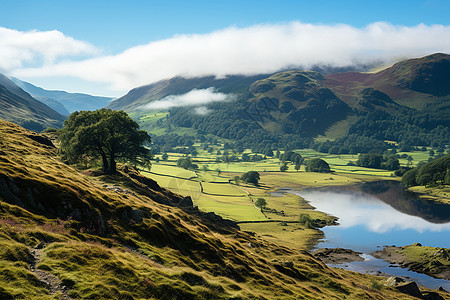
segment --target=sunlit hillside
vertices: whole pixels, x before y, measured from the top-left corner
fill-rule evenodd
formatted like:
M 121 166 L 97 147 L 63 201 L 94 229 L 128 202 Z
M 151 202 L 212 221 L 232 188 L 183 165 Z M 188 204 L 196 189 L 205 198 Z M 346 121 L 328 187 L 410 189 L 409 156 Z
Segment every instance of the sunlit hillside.
M 133 169 L 122 166 L 120 174 L 112 176 L 97 175 L 93 172 L 77 170 L 59 161 L 56 149 L 48 139 L 8 122 L 0 121 L 0 132 L 2 139 L 0 143 L 0 212 L 0 298 L 53 299 L 57 298 L 174 299 L 393 299 L 406 299 L 411 298 L 379 284 L 381 278 L 329 268 L 305 251 L 289 249 L 260 239 L 239 230 L 235 224 L 210 213 L 204 213 L 192 208 L 190 201 L 161 188 L 152 180 L 143 178 Z

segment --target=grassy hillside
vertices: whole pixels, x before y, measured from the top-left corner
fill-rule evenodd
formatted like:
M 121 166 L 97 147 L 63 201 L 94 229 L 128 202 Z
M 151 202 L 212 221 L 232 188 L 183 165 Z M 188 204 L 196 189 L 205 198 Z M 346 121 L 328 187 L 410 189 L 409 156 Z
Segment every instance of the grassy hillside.
M 48 127 L 62 127 L 65 117 L 60 114 L 43 103 L 35 99 L 14 84 L 11 80 L 0 74 L 0 118 L 19 124 L 31 130 L 37 131 L 41 131 Z
M 381 282 L 381 278 L 328 268 L 305 251 L 290 249 L 260 239 L 238 230 L 234 224 L 210 213 L 203 213 L 191 207 L 188 200 L 159 187 L 153 180 L 146 179 L 130 168 L 123 167 L 120 174 L 113 176 L 98 175 L 90 171 L 81 172 L 60 162 L 56 154 L 57 150 L 47 139 L 8 122 L 0 121 L 0 213 L 0 298 L 54 299 L 58 298 L 173 299 L 410 299 L 406 295 L 374 283 Z

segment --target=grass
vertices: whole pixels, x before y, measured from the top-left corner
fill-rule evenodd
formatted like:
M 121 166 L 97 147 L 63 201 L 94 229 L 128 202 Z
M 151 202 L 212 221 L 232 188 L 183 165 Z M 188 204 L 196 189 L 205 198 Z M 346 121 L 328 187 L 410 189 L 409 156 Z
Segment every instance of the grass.
M 225 196 L 232 197 L 247 197 L 247 194 L 237 187 L 237 186 L 226 183 L 210 183 L 204 182 L 203 184 L 202 182 L 203 189 L 203 193 L 208 194 Z
M 1 148 L 0 157 L 0 180 L 10 193 L 2 192 L 0 199 L 0 298 L 55 299 L 62 295 L 52 295 L 29 269 L 29 256 L 32 248 L 39 244 L 43 247 L 43 254 L 37 267 L 54 275 L 69 289 L 68 295 L 74 298 L 227 299 L 263 299 L 273 294 L 279 299 L 303 298 L 308 299 L 358 299 L 367 298 L 390 299 L 408 299 L 404 294 L 385 289 L 374 291 L 370 289 L 372 276 L 328 268 L 304 251 L 256 237 L 229 226 L 211 214 L 205 215 L 193 209 L 181 209 L 172 205 L 181 198 L 167 190 L 159 189 L 151 182 L 144 184 L 123 174 L 95 176 L 96 172 L 78 170 L 59 161 L 54 148 L 45 147 L 26 137 L 30 133 L 13 124 L 0 121 Z M 249 216 L 253 219 L 266 218 L 247 199 L 260 196 L 268 191 L 270 187 L 255 187 L 243 185 L 238 188 L 251 193 L 248 197 L 217 196 L 203 199 L 206 205 L 224 207 L 232 201 L 240 201 L 230 209 L 232 215 Z M 275 199 L 267 197 L 269 207 L 295 206 L 295 198 L 279 200 L 287 203 L 275 203 Z M 199 188 L 199 181 L 183 179 L 180 190 L 189 190 L 188 183 Z M 286 218 L 295 218 L 296 212 L 292 211 Z M 167 180 L 168 186 L 175 181 Z M 299 211 L 307 208 L 300 205 Z M 17 198 L 22 202 L 19 208 Z M 277 214 L 272 211 L 265 214 Z M 156 175 L 165 178 L 172 177 Z
M 316 229 L 308 229 L 303 224 L 288 223 L 284 226 L 280 226 L 280 222 L 297 222 L 300 214 L 307 214 L 313 219 L 318 219 L 330 224 L 334 218 L 323 213 L 311 210 L 309 205 L 300 197 L 289 194 L 282 197 L 271 196 L 269 192 L 285 187 L 297 188 L 355 184 L 367 181 L 388 178 L 392 180 L 390 171 L 347 166 L 347 162 L 357 160 L 357 155 L 330 155 L 317 152 L 313 150 L 302 150 L 298 151 L 307 159 L 318 157 L 325 159 L 336 173 L 319 173 L 305 172 L 303 167 L 297 172 L 291 163 L 287 172 L 279 172 L 280 161 L 276 158 L 271 158 L 258 162 L 247 162 L 215 163 L 215 151 L 211 154 L 203 150 L 199 150 L 199 154 L 194 160 L 202 170 L 205 164 L 210 171 L 196 171 L 196 177 L 191 177 L 191 172 L 176 167 L 175 161 L 181 154 L 169 153 L 169 161 L 154 165 L 152 172 L 165 172 L 166 176 L 145 173 L 161 185 L 185 196 L 191 196 L 195 205 L 204 211 L 212 211 L 223 217 L 240 222 L 266 221 L 279 220 L 279 223 L 242 223 L 241 227 L 246 230 L 255 232 L 260 236 L 268 240 L 299 249 L 312 247 L 317 240 L 322 237 L 322 233 Z M 261 186 L 255 187 L 241 182 L 239 187 L 234 183 L 233 178 L 251 170 L 259 171 L 261 178 Z M 254 201 L 259 197 L 264 197 L 269 204 L 263 215 L 258 207 L 254 207 Z M 222 171 L 220 175 L 214 170 L 218 168 Z M 245 152 L 249 153 L 248 148 Z
M 191 299 L 195 294 L 186 282 L 177 279 L 175 275 L 181 271 L 171 270 L 164 268 L 155 268 L 152 261 L 142 259 L 134 253 L 121 249 L 109 248 L 97 243 L 70 242 L 68 243 L 54 243 L 45 249 L 45 255 L 42 263 L 52 270 L 64 283 L 72 288 L 68 295 L 74 298 L 110 298 L 118 299 L 135 297 L 144 298 L 154 297 L 169 298 L 175 294 Z M 214 297 L 214 292 L 205 289 L 204 293 Z M 204 285 L 209 284 L 205 280 Z
M 430 187 L 422 186 L 418 186 L 410 187 L 409 190 L 414 192 L 420 194 L 422 199 L 427 200 L 435 201 L 443 203 L 448 204 L 450 205 L 450 188 L 448 185 L 446 186 Z
M 163 175 L 179 177 L 186 179 L 192 178 L 197 176 L 195 172 L 183 169 L 184 168 L 179 168 L 173 165 L 169 165 L 160 163 L 161 164 L 153 164 L 151 170 L 151 172 L 158 174 L 163 174 Z
M 279 223 L 250 223 L 240 224 L 241 229 L 247 231 L 256 232 L 260 236 L 268 241 L 294 248 L 307 249 L 315 245 L 318 239 L 323 238 L 323 234 L 319 231 L 311 229 L 305 229 L 301 224 L 286 224 L 281 222 Z
M 353 184 L 362 182 L 362 180 L 338 174 L 323 173 L 305 172 L 299 172 L 294 174 L 288 173 L 274 173 L 268 172 L 261 175 L 262 179 L 260 180 L 265 183 L 272 188 L 275 189 L 278 187 L 291 187 L 295 188 L 310 187 L 317 187 L 329 185 L 342 185 Z
M 450 262 L 448 258 L 449 254 L 449 249 L 447 249 L 436 247 L 421 246 L 415 245 L 410 245 L 408 246 L 400 247 L 396 252 L 401 254 L 405 259 L 413 270 L 414 270 L 428 274 L 435 275 L 446 272 L 450 267 Z
M 247 197 L 238 197 L 218 196 L 214 196 L 202 194 L 199 197 L 194 199 L 194 204 L 198 206 L 201 210 L 205 211 L 214 212 L 225 218 L 230 219 L 236 221 L 261 221 L 266 220 L 265 216 L 261 213 L 260 209 L 255 206 L 251 200 Z

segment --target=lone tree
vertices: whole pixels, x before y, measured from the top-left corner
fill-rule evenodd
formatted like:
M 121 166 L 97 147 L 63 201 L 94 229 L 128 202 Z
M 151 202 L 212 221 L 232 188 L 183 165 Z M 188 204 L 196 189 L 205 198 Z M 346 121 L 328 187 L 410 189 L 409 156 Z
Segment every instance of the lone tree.
M 255 186 L 258 185 L 260 179 L 260 175 L 258 172 L 254 171 L 250 171 L 245 173 L 241 176 L 241 180 L 245 182 L 254 184 Z
M 261 212 L 263 212 L 263 210 L 267 205 L 267 203 L 265 199 L 263 198 L 257 198 L 257 200 L 255 202 L 255 206 L 260 208 Z
M 115 111 L 108 109 L 102 109 L 94 111 L 79 111 L 72 113 L 65 122 L 60 134 L 61 150 L 64 156 L 69 162 L 74 163 L 78 162 L 82 156 L 86 156 L 96 158 L 101 158 L 103 166 L 103 170 L 108 173 L 116 173 L 116 161 L 126 161 L 146 166 L 150 166 L 150 160 L 152 156 L 151 151 L 144 146 L 150 144 L 150 137 L 147 132 L 139 129 L 139 125 L 134 121 L 123 111 Z
M 322 159 L 318 158 L 314 158 L 310 160 L 309 160 L 306 165 L 306 171 L 309 172 L 318 172 L 325 173 L 330 172 L 330 168 L 327 162 Z

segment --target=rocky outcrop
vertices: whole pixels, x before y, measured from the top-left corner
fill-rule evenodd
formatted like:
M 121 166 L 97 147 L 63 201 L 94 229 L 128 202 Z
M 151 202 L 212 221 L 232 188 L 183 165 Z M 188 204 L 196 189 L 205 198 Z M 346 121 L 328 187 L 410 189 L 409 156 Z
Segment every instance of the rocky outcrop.
M 312 253 L 314 257 L 318 258 L 322 261 L 327 264 L 339 264 L 356 261 L 364 261 L 364 259 L 359 255 L 363 253 L 354 251 L 350 249 L 336 248 L 328 249 L 330 248 L 323 248 L 317 250 Z
M 56 148 L 50 139 L 42 135 L 32 134 L 28 134 L 27 137 L 38 143 L 48 147 L 55 148 Z
M 450 267 L 449 269 L 450 261 L 450 249 L 433 247 L 422 246 L 418 242 L 413 245 L 399 247 L 393 246 L 385 246 L 382 250 L 378 250 L 372 253 L 371 253 L 374 257 L 388 261 L 390 263 L 398 264 L 401 268 L 406 268 L 419 273 L 423 273 L 436 278 L 440 278 L 448 280 L 450 279 Z M 423 253 L 419 256 L 415 255 L 410 255 L 410 253 L 417 253 L 419 252 Z
M 387 286 L 392 287 L 401 292 L 418 298 L 422 298 L 422 294 L 419 289 L 417 285 L 414 281 L 406 281 L 399 277 L 389 277 L 385 282 L 386 287 Z

